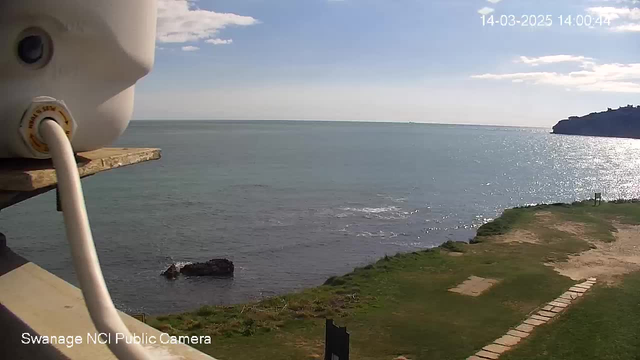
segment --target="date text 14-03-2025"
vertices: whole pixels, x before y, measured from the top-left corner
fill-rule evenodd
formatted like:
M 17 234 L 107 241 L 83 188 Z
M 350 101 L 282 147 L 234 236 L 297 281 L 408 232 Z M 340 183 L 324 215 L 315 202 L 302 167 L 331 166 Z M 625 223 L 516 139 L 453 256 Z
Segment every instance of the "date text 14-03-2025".
M 597 27 L 610 26 L 611 22 L 610 18 L 601 16 L 581 15 L 561 15 L 557 16 L 549 15 L 481 15 L 482 26 L 486 26 L 513 27 L 517 26 L 524 27 L 549 27 L 553 26 L 574 27 Z

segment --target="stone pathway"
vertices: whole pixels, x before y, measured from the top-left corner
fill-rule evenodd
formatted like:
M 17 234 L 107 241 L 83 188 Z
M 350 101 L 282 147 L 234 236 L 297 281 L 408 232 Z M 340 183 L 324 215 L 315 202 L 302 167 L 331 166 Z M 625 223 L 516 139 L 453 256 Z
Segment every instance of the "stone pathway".
M 474 355 L 466 359 L 468 360 L 475 360 L 498 359 L 500 355 L 509 350 L 523 339 L 527 337 L 536 327 L 544 324 L 571 305 L 574 300 L 580 297 L 595 284 L 597 278 L 589 278 L 587 281 L 573 286 L 559 297 L 540 309 L 536 314 L 532 315 L 522 323 L 514 328 L 509 330 L 506 334 L 496 340 L 491 344 L 484 347 Z

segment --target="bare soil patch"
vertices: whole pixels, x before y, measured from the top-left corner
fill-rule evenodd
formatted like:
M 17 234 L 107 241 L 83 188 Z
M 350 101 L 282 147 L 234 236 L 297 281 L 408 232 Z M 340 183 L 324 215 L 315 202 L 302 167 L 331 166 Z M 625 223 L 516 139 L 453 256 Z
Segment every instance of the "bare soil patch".
M 459 293 L 463 295 L 474 296 L 479 296 L 490 288 L 499 281 L 495 279 L 484 278 L 475 276 L 470 276 L 469 278 L 457 286 L 453 288 L 449 289 L 449 291 Z
M 580 223 L 576 222 L 565 221 L 557 224 L 552 225 L 552 227 L 558 230 L 578 236 L 584 237 L 586 233 L 585 224 Z
M 591 277 L 596 277 L 610 283 L 614 282 L 617 276 L 640 270 L 640 226 L 635 226 L 618 224 L 614 224 L 619 231 L 614 234 L 616 241 L 609 243 L 595 242 L 591 242 L 596 248 L 577 255 L 570 255 L 568 261 L 559 263 L 545 264 L 553 267 L 557 272 L 574 280 L 579 280 Z
M 539 211 L 534 214 L 535 218 L 544 222 L 548 222 L 552 220 L 553 219 L 553 215 L 551 212 L 547 211 Z
M 534 214 L 536 218 L 540 223 L 540 224 L 546 227 L 551 228 L 568 233 L 574 235 L 584 237 L 586 232 L 585 224 L 577 222 L 568 221 L 558 222 L 555 220 L 554 216 L 551 212 L 545 211 L 541 211 Z

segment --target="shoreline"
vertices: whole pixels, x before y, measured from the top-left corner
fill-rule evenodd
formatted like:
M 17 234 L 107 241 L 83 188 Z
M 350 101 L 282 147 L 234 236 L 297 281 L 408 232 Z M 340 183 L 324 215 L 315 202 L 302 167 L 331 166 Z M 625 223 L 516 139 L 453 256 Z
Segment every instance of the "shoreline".
M 190 312 L 152 317 L 149 325 L 172 335 L 211 335 L 214 344 L 196 348 L 218 358 L 235 358 L 258 359 L 267 357 L 289 359 L 314 359 L 323 354 L 324 318 L 331 318 L 341 326 L 346 326 L 352 335 L 352 355 L 360 359 L 393 359 L 397 357 L 440 359 L 465 358 L 503 334 L 509 328 L 574 284 L 575 279 L 569 278 L 576 268 L 565 268 L 577 256 L 612 243 L 631 226 L 640 225 L 640 203 L 636 200 L 604 202 L 602 206 L 593 207 L 591 201 L 519 207 L 505 210 L 501 216 L 480 227 L 471 243 L 449 241 L 436 248 L 384 257 L 344 275 L 330 277 L 323 285 L 292 293 L 243 304 L 224 306 L 205 306 Z M 492 279 L 492 287 L 481 294 L 467 296 L 449 291 L 470 278 Z M 610 277 L 602 276 L 604 283 L 626 277 L 624 273 L 615 273 Z

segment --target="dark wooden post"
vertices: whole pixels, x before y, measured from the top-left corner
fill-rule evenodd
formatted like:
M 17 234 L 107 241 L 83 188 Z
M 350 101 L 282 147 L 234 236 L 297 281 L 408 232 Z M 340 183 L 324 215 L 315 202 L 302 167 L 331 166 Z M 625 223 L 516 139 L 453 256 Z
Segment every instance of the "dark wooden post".
M 325 355 L 324 360 L 349 360 L 349 342 L 350 336 L 347 332 L 345 327 L 338 327 L 334 324 L 332 319 L 326 319 Z

